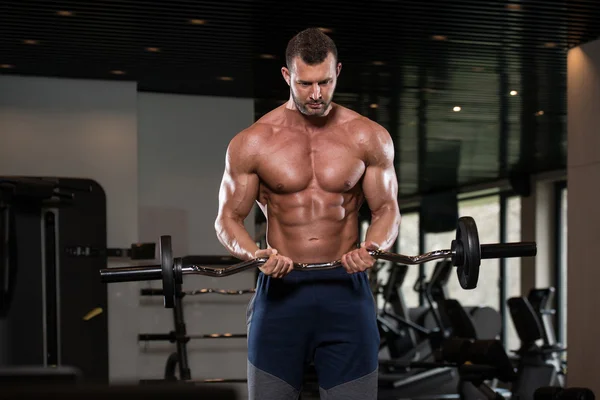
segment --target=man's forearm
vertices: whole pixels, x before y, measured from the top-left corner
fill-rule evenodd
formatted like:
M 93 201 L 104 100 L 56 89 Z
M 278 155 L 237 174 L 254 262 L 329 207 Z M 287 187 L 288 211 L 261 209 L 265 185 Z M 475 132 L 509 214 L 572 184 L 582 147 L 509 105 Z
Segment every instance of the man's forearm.
M 371 223 L 368 229 L 365 237 L 365 241 L 371 241 L 379 245 L 379 249 L 387 251 L 392 247 L 398 235 L 400 222 L 401 217 L 398 208 L 393 206 L 384 207 L 376 212 L 372 213 Z
M 259 248 L 246 229 L 242 221 L 232 218 L 222 217 L 218 217 L 215 223 L 215 227 L 218 239 L 221 243 L 233 256 L 243 260 L 253 259 L 255 253 Z

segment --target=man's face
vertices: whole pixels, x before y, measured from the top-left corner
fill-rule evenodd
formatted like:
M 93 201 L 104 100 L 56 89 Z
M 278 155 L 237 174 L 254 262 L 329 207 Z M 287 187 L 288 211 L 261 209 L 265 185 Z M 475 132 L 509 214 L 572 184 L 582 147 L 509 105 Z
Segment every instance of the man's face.
M 331 52 L 322 63 L 315 65 L 306 64 L 300 57 L 296 57 L 290 66 L 290 69 L 284 67 L 282 70 L 283 75 L 290 88 L 292 98 L 298 110 L 303 114 L 309 116 L 323 116 L 327 111 L 334 95 L 337 79 L 341 69 L 341 64 L 337 63 Z

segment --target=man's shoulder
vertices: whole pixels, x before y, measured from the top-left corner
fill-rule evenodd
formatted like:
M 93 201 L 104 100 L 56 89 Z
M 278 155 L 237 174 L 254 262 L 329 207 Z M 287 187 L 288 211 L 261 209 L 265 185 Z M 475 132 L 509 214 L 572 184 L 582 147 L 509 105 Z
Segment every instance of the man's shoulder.
M 273 132 L 273 126 L 264 121 L 260 121 L 260 120 L 253 123 L 253 124 L 236 134 L 232 140 L 232 143 L 239 145 L 249 145 L 258 144 L 268 138 Z
M 270 141 L 272 136 L 275 132 L 274 126 L 271 125 L 262 121 L 257 121 L 238 133 L 231 139 L 228 148 L 229 155 L 237 158 L 254 159 L 264 153 L 264 149 Z
M 334 103 L 333 106 L 335 110 L 336 117 L 339 122 L 344 124 L 360 122 L 360 120 L 365 119 L 362 115 L 355 111 L 351 109 L 337 103 Z
M 366 144 L 379 143 L 382 141 L 386 141 L 390 136 L 386 128 L 365 116 L 350 110 L 352 112 L 348 114 L 348 119 L 342 122 L 346 127 L 346 131 L 352 134 L 356 139 L 360 143 Z
M 284 103 L 267 112 L 260 117 L 256 122 L 268 124 L 272 124 L 277 122 L 276 121 L 281 119 L 282 118 L 285 106 L 285 103 Z
M 336 104 L 338 111 L 340 123 L 347 125 L 354 131 L 357 133 L 372 134 L 377 134 L 383 132 L 387 132 L 385 128 L 380 124 L 357 112 L 346 107 Z
M 369 160 L 385 158 L 389 156 L 393 156 L 393 142 L 387 129 L 380 124 L 365 116 L 347 108 L 340 108 L 340 115 L 347 120 L 342 122 L 346 125 L 347 129 L 355 139 L 364 153 L 365 157 Z
M 278 107 L 262 116 L 247 128 L 242 131 L 237 135 L 240 139 L 249 140 L 256 140 L 267 139 L 282 126 L 281 119 L 282 118 L 281 107 Z

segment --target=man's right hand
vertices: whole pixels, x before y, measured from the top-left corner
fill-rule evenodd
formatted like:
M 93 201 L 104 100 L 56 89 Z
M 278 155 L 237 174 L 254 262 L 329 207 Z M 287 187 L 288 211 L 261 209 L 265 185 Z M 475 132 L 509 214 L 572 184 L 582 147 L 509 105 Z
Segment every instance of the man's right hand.
M 275 278 L 281 278 L 283 277 L 293 270 L 293 261 L 289 258 L 278 254 L 276 249 L 270 248 L 266 249 L 260 249 L 255 252 L 255 258 L 268 258 L 268 260 L 261 266 L 259 268 L 265 275 L 269 275 Z

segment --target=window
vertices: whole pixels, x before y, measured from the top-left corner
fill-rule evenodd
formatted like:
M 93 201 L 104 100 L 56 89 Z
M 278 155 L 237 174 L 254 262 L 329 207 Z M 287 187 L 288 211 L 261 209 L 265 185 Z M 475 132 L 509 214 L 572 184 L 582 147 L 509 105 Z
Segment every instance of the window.
M 521 197 L 514 196 L 507 199 L 506 204 L 506 216 L 505 220 L 506 228 L 506 242 L 517 242 L 521 241 Z M 509 298 L 521 296 L 521 258 L 507 258 L 504 260 L 505 270 L 505 298 L 500 300 L 506 303 Z M 522 345 L 517 334 L 508 309 L 506 309 L 507 314 L 503 323 L 506 329 L 505 335 L 505 346 L 507 350 L 516 350 Z
M 396 245 L 396 249 L 391 249 L 390 251 L 406 255 L 415 255 L 419 254 L 419 213 L 412 211 L 404 215 L 401 209 L 401 220 L 398 238 Z M 409 267 L 401 288 L 405 303 L 407 308 L 419 307 L 419 293 L 413 290 L 414 285 L 417 281 L 419 274 L 419 270 L 418 266 L 413 265 Z M 393 268 L 393 263 L 386 261 L 379 261 L 380 269 L 376 272 L 376 276 L 377 282 L 381 285 L 385 285 L 389 279 L 390 267 Z M 383 307 L 383 296 L 378 296 L 378 306 Z M 363 223 L 363 233 L 368 227 L 368 223 Z M 362 239 L 364 241 L 364 233 Z
M 419 244 L 419 215 L 416 211 L 408 214 L 403 214 L 401 219 L 399 236 L 397 252 L 406 255 L 417 255 L 420 253 Z M 419 293 L 413 290 L 414 285 L 417 281 L 419 276 L 419 267 L 415 265 L 409 267 L 406 277 L 403 283 L 402 290 L 407 308 L 419 307 Z
M 567 290 L 568 286 L 567 277 L 567 263 L 568 247 L 567 237 L 568 232 L 567 217 L 567 209 L 568 193 L 564 183 L 558 186 L 560 202 L 558 213 L 558 224 L 557 228 L 558 232 L 558 263 L 557 267 L 558 271 L 556 305 L 557 303 L 557 339 L 563 346 L 567 347 Z M 566 353 L 562 356 L 566 357 Z

